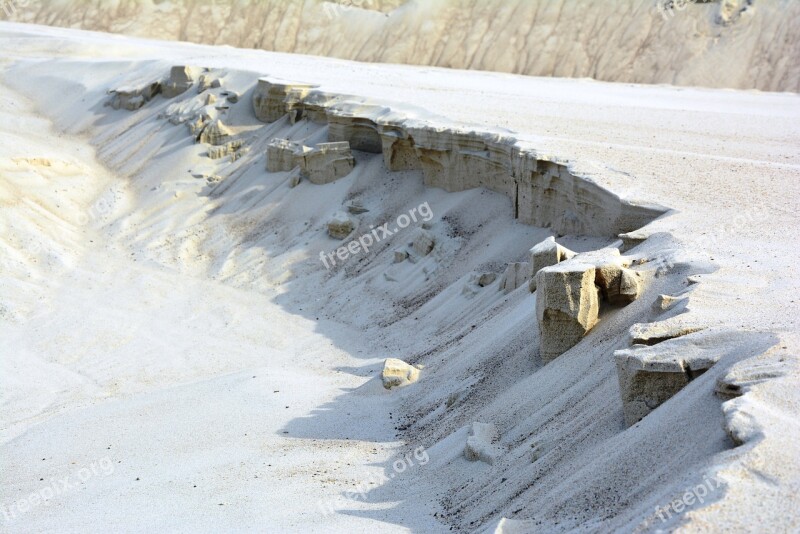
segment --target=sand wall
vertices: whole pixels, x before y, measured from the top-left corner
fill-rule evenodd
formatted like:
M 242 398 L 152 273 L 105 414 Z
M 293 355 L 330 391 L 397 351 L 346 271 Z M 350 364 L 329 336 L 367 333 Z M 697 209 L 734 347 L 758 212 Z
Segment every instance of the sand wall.
M 607 2 L 584 0 L 343 0 L 339 2 L 268 0 L 205 2 L 195 0 L 149 1 L 142 0 L 33 2 L 29 0 L 15 0 L 1 16 L 18 21 L 127 34 L 137 36 L 327 56 L 374 62 L 401 63 L 561 77 L 587 77 L 606 81 L 786 91 L 800 90 L 800 41 L 794 29 L 800 22 L 800 3 L 789 0 L 751 0 L 693 1 L 680 8 L 665 0 L 627 0 Z

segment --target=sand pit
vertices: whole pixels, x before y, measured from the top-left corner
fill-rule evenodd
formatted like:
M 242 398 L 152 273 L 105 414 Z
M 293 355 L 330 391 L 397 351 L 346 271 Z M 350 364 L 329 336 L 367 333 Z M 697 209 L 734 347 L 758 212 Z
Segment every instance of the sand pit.
M 800 101 L 792 94 L 647 87 L 384 65 L 140 40 L 3 23 L 0 27 L 4 58 L 0 111 L 0 332 L 4 353 L 0 453 L 4 528 L 10 532 L 53 531 L 478 531 L 521 532 L 701 530 L 796 529 L 798 408 L 797 248 L 800 159 Z

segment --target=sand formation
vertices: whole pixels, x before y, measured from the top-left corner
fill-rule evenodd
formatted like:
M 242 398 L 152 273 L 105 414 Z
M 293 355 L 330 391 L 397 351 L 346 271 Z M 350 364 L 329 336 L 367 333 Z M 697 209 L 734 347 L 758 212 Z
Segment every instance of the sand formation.
M 527 262 L 511 262 L 499 280 L 495 273 L 475 273 L 473 286 L 481 289 L 497 283 L 497 289 L 509 294 L 521 288 L 536 293 L 536 313 L 541 346 L 531 348 L 531 356 L 538 354 L 545 365 L 569 351 L 602 320 L 603 310 L 629 305 L 644 293 L 648 280 L 658 273 L 642 259 L 619 253 L 641 244 L 647 237 L 638 230 L 665 212 L 664 208 L 630 203 L 575 172 L 566 161 L 537 154 L 514 139 L 490 133 L 429 126 L 420 121 L 408 121 L 375 105 L 352 105 L 353 98 L 321 92 L 312 85 L 259 78 L 251 94 L 252 113 L 260 122 L 269 124 L 286 119 L 292 125 L 302 121 L 327 127 L 327 141 L 311 147 L 284 138 L 271 138 L 263 145 L 268 173 L 289 173 L 295 186 L 301 178 L 318 185 L 331 183 L 349 174 L 357 164 L 352 150 L 382 155 L 384 165 L 389 171 L 421 170 L 425 185 L 452 192 L 483 187 L 506 195 L 511 200 L 515 218 L 526 224 L 549 228 L 556 235 L 571 234 L 622 239 L 620 245 L 582 253 L 572 252 L 551 237 L 531 248 Z M 108 104 L 115 109 L 138 110 L 159 93 L 167 98 L 184 97 L 170 106 L 163 116 L 175 124 L 184 123 L 197 142 L 207 144 L 209 158 L 235 157 L 251 147 L 247 130 L 223 122 L 230 105 L 238 103 L 238 94 L 224 91 L 224 77 L 208 69 L 181 66 L 173 68 L 166 79 L 113 90 Z M 697 350 L 685 350 L 693 330 L 656 323 L 631 328 L 632 348 L 616 351 L 615 357 L 625 420 L 631 426 L 715 363 Z M 464 451 L 467 458 L 491 464 L 498 453 L 494 444 L 496 430 L 492 424 L 474 423 Z M 385 389 L 410 385 L 421 378 L 420 369 L 392 357 L 385 362 L 382 379 Z M 339 241 L 350 237 L 358 227 L 358 216 L 367 210 L 352 202 L 327 223 L 328 234 Z M 394 250 L 394 263 L 427 256 L 437 248 L 437 238 L 421 226 L 410 241 L 410 248 Z M 678 299 L 661 295 L 654 306 L 667 311 Z M 219 105 L 214 89 L 226 98 L 226 105 Z M 197 83 L 198 93 L 185 94 Z
M 503 452 L 496 446 L 492 444 L 498 440 L 499 434 L 494 424 L 475 422 L 470 425 L 469 434 L 465 447 L 464 456 L 471 461 L 481 461 L 490 465 L 494 464 L 495 460 Z
M 403 361 L 395 358 L 390 358 L 385 361 L 382 373 L 382 380 L 384 388 L 389 389 L 396 387 L 406 386 L 417 381 L 420 375 L 420 371 L 417 367 L 410 365 Z
M 274 524 L 352 531 L 379 521 L 423 531 L 491 529 L 501 516 L 507 531 L 645 530 L 740 525 L 743 518 L 767 518 L 777 531 L 794 519 L 785 515 L 798 472 L 792 454 L 797 434 L 794 369 L 793 266 L 786 229 L 796 229 L 797 103 L 790 95 L 635 86 L 353 63 L 321 58 L 151 43 L 58 30 L 4 25 L 3 39 L 11 56 L 3 102 L 3 195 L 32 201 L 7 206 L 2 244 L 13 283 L 2 283 L 0 309 L 18 382 L 10 383 L 12 440 L 4 444 L 11 483 L 3 489 L 6 504 L 76 460 L 93 461 L 98 451 L 122 460 L 112 478 L 64 500 L 63 514 L 44 507 L 29 514 L 31 528 L 85 530 L 94 512 L 150 525 L 165 519 L 199 529 L 208 510 L 228 524 Z M 332 514 L 307 516 L 308 503 L 326 502 L 356 485 L 366 473 L 397 474 L 394 462 L 418 446 L 430 449 L 430 467 L 417 465 Z M 348 144 L 353 167 L 341 176 L 322 158 L 317 170 L 334 174 L 330 182 L 316 185 L 295 156 L 332 142 Z M 662 520 L 659 511 L 706 475 L 718 483 L 704 505 Z M 659 199 L 676 209 L 642 227 L 617 224 L 629 210 L 647 208 L 630 199 Z M 391 357 L 419 370 L 416 383 L 385 389 L 382 372 Z M 265 72 L 264 86 L 283 84 L 277 97 L 260 99 L 278 110 L 272 123 L 257 119 L 252 97 Z M 388 223 L 394 234 L 343 260 L 337 255 Z M 428 215 L 403 227 L 400 218 L 424 203 Z M 147 515 L 148 505 L 161 486 L 166 507 Z M 232 501 L 205 500 L 200 488 L 217 488 Z M 182 69 L 169 81 L 171 65 L 209 65 L 211 69 Z M 545 173 L 520 175 L 523 157 Z M 522 223 L 525 212 L 535 213 L 543 226 Z M 265 469 L 268 461 L 302 469 Z M 184 92 L 162 97 L 162 84 Z M 144 450 L 151 461 L 130 462 Z M 54 314 L 37 314 L 49 302 Z
M 527 224 L 552 228 L 554 232 L 593 235 L 614 235 L 638 229 L 662 213 L 664 209 L 636 205 L 626 202 L 588 180 L 575 176 L 565 162 L 551 161 L 517 146 L 514 139 L 481 132 L 467 132 L 405 124 L 404 120 L 384 117 L 384 109 L 378 106 L 363 105 L 356 108 L 339 109 L 335 104 L 345 96 L 311 92 L 312 85 L 274 82 L 262 77 L 253 94 L 253 105 L 257 118 L 271 123 L 287 115 L 292 122 L 305 118 L 315 123 L 328 125 L 329 142 L 347 142 L 353 150 L 382 154 L 387 168 L 393 171 L 415 169 L 422 170 L 426 185 L 453 192 L 482 187 L 507 195 L 515 205 L 515 217 Z
M 267 170 L 271 172 L 284 172 L 291 171 L 296 168 L 300 168 L 300 175 L 315 184 L 321 185 L 332 182 L 349 174 L 354 167 L 355 162 L 348 142 L 319 143 L 313 148 L 284 139 L 273 139 L 267 147 Z

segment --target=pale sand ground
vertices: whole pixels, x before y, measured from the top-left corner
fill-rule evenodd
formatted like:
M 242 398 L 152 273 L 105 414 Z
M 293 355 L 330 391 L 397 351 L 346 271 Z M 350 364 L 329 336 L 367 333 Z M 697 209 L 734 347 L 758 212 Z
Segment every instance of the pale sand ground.
M 725 483 L 705 507 L 695 507 L 682 518 L 698 529 L 792 528 L 797 507 L 797 247 L 800 158 L 800 103 L 796 95 L 633 86 L 352 63 L 306 57 L 147 42 L 3 24 L 2 45 L 20 58 L 79 57 L 80 61 L 5 66 L 5 83 L 26 94 L 5 91 L 2 101 L 2 246 L 9 255 L 0 286 L 3 342 L 3 506 L 44 487 L 51 478 L 78 477 L 79 469 L 110 458 L 114 473 L 100 471 L 80 486 L 17 515 L 3 526 L 10 531 L 89 530 L 334 530 L 364 531 L 390 527 L 419 531 L 486 526 L 502 517 L 537 518 L 547 530 L 660 528 L 652 512 L 709 474 Z M 573 159 L 615 192 L 677 209 L 650 229 L 671 232 L 680 245 L 684 276 L 666 278 L 635 305 L 606 320 L 575 355 L 542 368 L 530 358 L 536 340 L 532 295 L 488 292 L 469 302 L 457 297 L 465 275 L 483 266 L 516 260 L 547 233 L 512 221 L 505 197 L 477 190 L 454 194 L 424 188 L 417 173 L 387 174 L 375 159 L 360 154 L 356 173 L 332 186 L 289 188 L 265 178 L 262 163 L 242 171 L 226 193 L 212 197 L 186 171 L 213 169 L 178 126 L 102 107 L 105 90 L 135 79 L 158 77 L 176 62 L 227 68 L 231 87 L 245 91 L 260 73 L 322 84 L 322 90 L 358 95 L 423 118 L 512 130 L 542 151 Z M 628 325 L 657 319 L 648 308 L 656 293 L 685 289 L 685 273 L 707 272 L 691 294 L 690 321 L 732 329 L 731 340 L 718 348 L 730 356 L 638 425 L 625 431 L 610 350 L 625 345 Z M 387 218 L 427 200 L 438 218 L 447 215 L 476 230 L 457 259 L 438 271 L 433 259 L 394 285 L 383 278 L 390 252 L 328 278 L 316 254 L 335 247 L 320 227 L 349 191 L 358 189 Z M 740 413 L 753 415 L 748 445 L 733 449 L 723 430 L 723 405 L 713 394 L 715 380 L 733 372 L 747 378 L 781 376 L 756 385 L 736 402 Z M 501 429 L 508 454 L 493 468 L 462 459 L 465 423 L 492 419 Z M 384 357 L 423 354 L 424 381 L 397 394 L 385 394 L 374 378 Z M 426 446 L 431 462 L 407 470 L 364 498 L 339 499 L 344 492 L 394 473 L 392 463 L 417 446 Z M 438 409 L 450 394 L 472 386 L 471 393 L 455 411 Z M 546 459 L 531 465 L 530 438 L 545 445 Z M 320 136 L 312 129 L 281 127 L 271 135 Z M 416 300 L 409 313 L 398 320 L 398 307 Z M 326 515 L 317 508 L 332 501 L 338 512 Z

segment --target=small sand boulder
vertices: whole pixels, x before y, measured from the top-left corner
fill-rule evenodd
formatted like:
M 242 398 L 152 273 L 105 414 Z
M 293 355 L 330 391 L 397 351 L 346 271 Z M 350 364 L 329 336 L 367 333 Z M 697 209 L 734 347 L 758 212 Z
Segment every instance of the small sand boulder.
M 212 80 L 214 79 L 214 75 L 207 73 L 203 73 L 198 78 L 198 85 L 197 90 L 198 94 L 203 92 L 209 89 L 211 85 Z
M 509 293 L 524 285 L 527 282 L 530 275 L 530 264 L 527 262 L 522 262 L 518 263 L 510 263 L 507 268 L 501 280 L 500 286 L 500 290 Z
M 173 66 L 171 69 L 169 79 L 162 84 L 161 92 L 165 98 L 172 98 L 186 92 L 192 86 L 199 71 L 197 68 L 185 66 Z
M 627 268 L 628 262 L 619 253 L 618 249 L 605 249 L 591 255 L 596 266 L 596 282 L 604 299 L 612 304 L 628 304 L 638 298 L 641 287 L 638 273 Z
M 477 285 L 481 287 L 486 287 L 491 284 L 498 278 L 496 273 L 489 272 L 487 273 L 481 273 L 478 277 L 477 281 Z
M 723 352 L 718 349 L 721 340 L 729 337 L 729 332 L 718 332 L 689 334 L 684 336 L 666 340 L 652 346 L 636 345 L 628 349 L 618 350 L 614 353 L 625 422 L 630 427 L 675 395 L 690 382 L 704 373 L 718 362 Z
M 393 358 L 388 358 L 385 361 L 382 373 L 382 379 L 384 388 L 388 389 L 405 386 L 417 381 L 421 370 L 399 359 Z
M 191 133 L 194 137 L 199 139 L 199 135 L 208 124 L 211 120 L 210 116 L 206 113 L 201 113 L 196 117 L 189 120 L 185 123 L 187 127 Z
M 235 140 L 219 146 L 210 146 L 207 152 L 209 159 L 220 159 L 231 154 L 232 158 L 232 162 L 236 160 L 243 146 L 243 142 L 240 140 Z
M 407 259 L 408 257 L 408 252 L 404 250 L 395 250 L 394 253 L 394 259 L 393 263 L 398 264 L 396 263 L 401 263 Z
M 218 146 L 228 143 L 233 135 L 233 132 L 218 119 L 213 121 L 204 128 L 200 134 L 198 140 L 202 143 Z
M 279 138 L 274 138 L 267 145 L 267 150 L 266 167 L 269 172 L 288 172 L 299 166 L 303 163 L 303 154 L 312 149 L 299 143 Z
M 417 230 L 412 243 L 412 247 L 417 254 L 421 256 L 427 256 L 433 249 L 435 245 L 435 240 L 432 234 L 426 230 L 420 228 Z
M 530 249 L 530 292 L 536 291 L 536 274 L 542 269 L 549 266 L 555 265 L 563 261 L 570 259 L 576 255 L 576 253 L 560 245 L 556 242 L 554 237 L 549 237 Z
M 476 422 L 471 425 L 464 452 L 465 457 L 470 461 L 480 461 L 492 465 L 500 455 L 500 449 L 492 443 L 498 439 L 498 433 L 496 427 L 492 424 Z
M 351 217 L 347 214 L 343 212 L 337 212 L 328 223 L 327 228 L 328 234 L 333 238 L 342 240 L 348 237 L 353 232 L 355 225 Z
M 619 288 L 615 295 L 609 292 L 608 296 L 609 302 L 616 304 L 627 304 L 632 302 L 639 297 L 641 290 L 641 285 L 639 273 L 630 269 L 624 268 L 621 273 Z
M 675 306 L 680 302 L 684 302 L 688 299 L 685 297 L 679 297 L 667 295 L 662 294 L 657 297 L 652 307 L 654 311 L 663 312 L 671 309 Z
M 121 87 L 111 91 L 112 97 L 109 105 L 115 109 L 124 109 L 130 111 L 135 111 L 143 106 L 161 91 L 161 83 L 157 81 L 137 86 L 133 86 Z
M 308 178 L 312 183 L 320 185 L 330 183 L 349 174 L 354 169 L 355 161 L 349 143 L 343 142 L 319 143 L 311 150 L 304 153 L 302 158 L 301 169 L 304 178 Z

